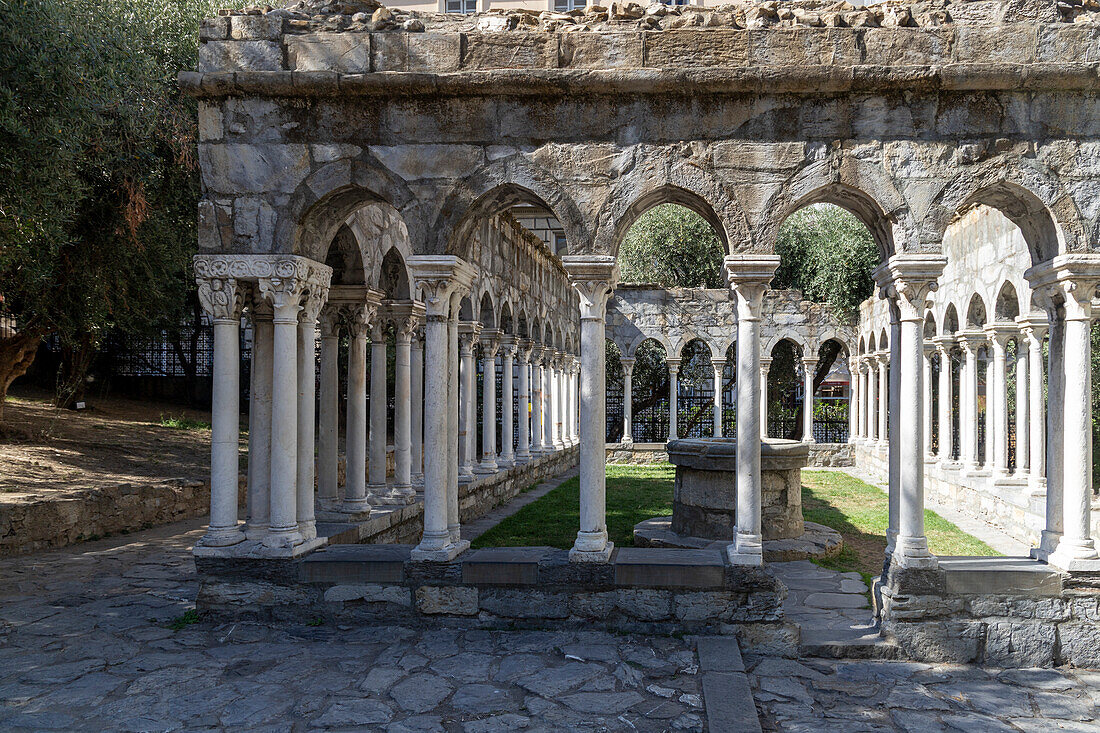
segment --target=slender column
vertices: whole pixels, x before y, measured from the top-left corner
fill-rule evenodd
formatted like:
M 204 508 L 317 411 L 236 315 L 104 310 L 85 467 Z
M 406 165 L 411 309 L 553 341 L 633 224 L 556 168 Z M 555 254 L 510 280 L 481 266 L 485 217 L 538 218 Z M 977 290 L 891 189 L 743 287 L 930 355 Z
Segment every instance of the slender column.
M 1006 350 L 1008 342 L 1015 334 L 1015 326 L 994 325 L 988 329 L 993 358 L 989 367 L 991 396 L 987 400 L 987 446 L 992 438 L 992 465 L 994 478 L 1007 478 L 1009 474 L 1008 467 L 1007 435 L 1008 431 L 1007 372 Z
M 563 450 L 566 446 L 563 428 L 566 402 L 565 395 L 565 367 L 564 363 L 565 357 L 564 353 L 559 352 L 556 358 L 553 374 L 553 381 L 554 433 L 554 447 L 558 450 Z
M 320 378 L 317 461 L 317 477 L 318 499 L 322 509 L 332 509 L 338 499 L 339 386 L 339 308 L 328 306 L 321 313 L 319 324 L 320 334 Z
M 995 438 L 993 428 L 993 417 L 996 411 L 990 403 L 996 384 L 991 355 L 993 348 L 986 342 L 985 362 L 986 368 L 986 409 L 982 420 L 984 432 L 986 437 L 983 447 L 983 454 L 980 458 L 982 463 L 982 467 L 985 472 L 991 472 L 993 461 Z
M 718 360 L 712 360 L 712 366 L 714 370 L 714 388 L 713 429 L 712 435 L 717 438 L 722 436 L 723 425 L 722 416 L 723 401 L 722 396 L 722 377 L 725 364 L 725 360 Z
M 482 451 L 480 463 L 474 471 L 479 474 L 494 474 L 498 469 L 496 458 L 496 357 L 500 344 L 500 332 L 485 330 L 481 336 L 483 373 L 483 382 L 482 397 L 483 401 L 482 418 Z
M 935 352 L 935 345 L 930 342 L 924 342 L 922 361 L 923 372 L 924 416 L 924 434 L 925 460 L 930 461 L 934 460 L 932 449 L 933 412 L 932 375 L 932 362 Z
M 617 279 L 617 267 L 613 257 L 599 256 L 567 256 L 562 259 L 572 285 L 579 295 L 581 325 L 580 454 L 580 526 L 575 544 L 569 554 L 572 561 L 607 562 L 614 546 L 607 538 L 605 500 L 605 431 L 606 427 L 605 330 L 606 303 Z
M 1063 371 L 1060 411 L 1061 415 L 1063 464 L 1062 473 L 1062 535 L 1056 551 L 1048 558 L 1051 564 L 1068 570 L 1075 561 L 1096 560 L 1099 556 L 1091 532 L 1092 462 L 1091 320 L 1092 316 L 1092 298 L 1096 291 L 1098 280 L 1089 278 L 1060 281 L 1060 294 L 1064 300 L 1064 342 L 1061 356 Z
M 297 343 L 297 460 L 296 472 L 298 529 L 304 540 L 316 539 L 315 502 L 316 462 L 315 452 L 316 386 L 316 358 L 317 316 L 327 297 L 327 289 L 318 289 L 309 293 L 303 300 L 299 317 Z
M 1026 342 L 1028 387 L 1027 392 L 1028 410 L 1029 486 L 1034 490 L 1045 487 L 1046 463 L 1045 406 L 1043 388 L 1042 342 L 1047 330 L 1047 325 L 1031 321 L 1023 328 Z
M 848 407 L 849 419 L 849 435 L 848 442 L 854 442 L 859 439 L 859 427 L 858 412 L 861 399 L 861 379 L 858 368 L 858 359 L 854 356 L 850 356 L 848 360 L 849 382 Z
M 248 487 L 247 491 L 248 517 L 244 530 L 248 539 L 261 540 L 270 527 L 270 455 L 271 433 L 272 367 L 272 349 L 273 331 L 271 306 L 255 292 L 250 305 L 253 328 L 253 342 L 251 368 L 248 463 Z
M 415 492 L 412 487 L 412 445 L 413 441 L 412 426 L 412 345 L 415 333 L 425 313 L 423 306 L 415 302 L 391 304 L 390 310 L 395 326 L 395 390 L 394 443 L 395 465 L 393 485 L 380 503 L 391 505 L 406 505 L 415 502 Z
M 513 467 L 516 463 L 516 455 L 513 443 L 515 410 L 513 406 L 514 402 L 513 375 L 517 347 L 513 336 L 506 336 L 501 344 L 502 362 L 502 429 L 501 433 L 502 443 L 498 464 L 503 468 Z
M 678 427 L 678 374 L 681 360 L 678 358 L 665 359 L 669 370 L 669 430 L 668 441 L 679 440 Z
M 542 373 L 543 385 L 542 393 L 543 401 L 542 412 L 543 434 L 542 444 L 544 452 L 551 453 L 555 451 L 554 436 L 554 391 L 553 368 L 553 349 L 548 349 L 545 356 Z
M 885 447 L 888 443 L 888 419 L 889 397 L 889 351 L 878 355 L 877 368 L 879 401 L 877 407 L 877 433 L 879 445 Z
M 771 357 L 758 357 L 759 365 L 759 374 L 758 378 L 759 390 L 759 406 L 758 411 L 761 437 L 765 438 L 769 437 L 768 404 L 768 378 L 772 361 Z M 737 392 L 738 406 L 738 415 L 742 414 L 740 410 L 740 390 L 739 387 Z M 741 362 L 740 357 L 738 357 L 738 368 L 740 368 Z
M 888 468 L 889 526 L 887 534 L 887 549 L 885 563 L 889 562 L 897 546 L 897 538 L 901 531 L 903 468 L 903 454 L 897 442 L 901 439 L 901 408 L 903 371 L 911 362 L 903 362 L 900 306 L 888 296 L 888 305 L 890 316 L 888 387 L 888 397 L 885 401 L 887 416 L 886 444 L 888 448 Z M 916 367 L 921 370 L 918 375 L 923 383 L 923 345 L 916 355 Z M 923 419 L 923 409 L 918 403 L 910 408 L 920 410 Z M 923 302 L 921 305 L 922 331 L 923 336 Z M 923 482 L 921 488 L 922 493 L 921 502 L 923 506 Z M 923 462 L 920 469 L 923 480 Z M 923 461 L 923 450 L 919 455 Z M 920 388 L 923 398 L 923 384 Z M 923 440 L 923 427 L 920 434 Z M 886 565 L 883 572 L 889 569 Z
M 816 442 L 813 435 L 814 397 L 813 381 L 816 368 L 819 360 L 815 358 L 803 358 L 804 377 L 803 436 L 803 442 L 812 443 Z
M 418 332 L 412 339 L 410 351 L 411 391 L 410 401 L 411 407 L 411 481 L 413 485 L 423 485 L 423 433 L 424 355 L 423 332 Z
M 939 461 L 941 466 L 946 467 L 953 462 L 954 442 L 952 419 L 953 397 L 951 353 L 950 354 L 951 340 L 942 339 L 936 343 L 940 361 L 939 388 Z
M 372 325 L 371 338 L 370 398 L 369 404 L 370 422 L 368 476 L 368 489 L 372 504 L 380 504 L 387 491 L 386 479 L 387 457 L 387 404 L 388 400 L 387 385 L 387 348 L 384 321 L 379 319 Z
M 764 294 L 779 264 L 779 256 L 726 256 L 724 263 L 727 279 L 735 297 L 737 312 L 737 383 L 736 468 L 736 516 L 737 530 L 735 542 L 726 550 L 732 564 L 759 565 L 763 564 L 761 523 L 762 501 L 761 468 L 761 422 L 752 418 L 759 415 L 766 426 L 766 413 L 758 402 L 764 395 L 761 386 L 766 380 L 760 357 L 760 321 Z
M 346 461 L 345 496 L 341 511 L 350 514 L 369 514 L 371 508 L 366 493 L 366 452 L 367 430 L 366 401 L 366 340 L 369 323 L 375 316 L 377 305 L 363 304 L 350 307 L 347 320 L 349 334 L 348 373 L 345 448 Z
M 532 347 L 531 341 L 521 340 L 517 348 L 519 385 L 518 406 L 518 449 L 516 457 L 517 462 L 527 462 L 531 459 L 530 442 L 530 421 L 529 408 L 530 404 L 529 383 L 530 363 L 529 363 Z
M 863 362 L 862 370 L 865 387 L 864 391 L 865 397 L 863 401 L 861 419 L 863 427 L 862 432 L 865 442 L 870 443 L 874 442 L 874 425 L 872 418 L 876 397 L 876 382 L 874 375 L 873 357 L 866 357 Z
M 622 365 L 624 374 L 623 424 L 623 431 L 622 444 L 633 444 L 632 429 L 632 376 L 633 370 L 636 360 L 634 357 L 622 357 L 620 361 Z
M 457 290 L 451 294 L 450 317 L 448 324 L 448 347 L 446 367 L 447 382 L 447 418 L 448 422 L 446 447 L 447 459 L 447 503 L 448 531 L 455 548 L 460 547 L 461 541 L 458 494 L 460 478 L 460 463 L 464 448 L 460 436 L 462 402 L 465 402 L 464 392 L 460 392 L 460 367 L 461 359 L 458 315 L 460 311 L 463 293 Z
M 479 340 L 480 324 L 463 322 L 459 326 L 459 352 L 460 356 L 459 375 L 460 382 L 459 395 L 459 482 L 468 482 L 473 480 L 473 471 L 475 460 L 476 436 L 476 386 L 473 350 Z
M 899 369 L 900 387 L 896 408 L 907 404 L 912 412 L 895 424 L 896 431 L 890 436 L 891 452 L 899 450 L 901 471 L 899 528 L 893 559 L 900 567 L 932 568 L 939 563 L 929 551 L 924 532 L 924 506 L 923 387 L 923 331 L 927 295 L 937 287 L 936 282 L 946 263 L 946 258 L 933 255 L 893 256 L 880 270 L 880 279 L 885 282 L 900 325 L 900 359 L 893 362 Z
M 1030 455 L 1029 415 L 1030 401 L 1030 396 L 1028 392 L 1030 384 L 1028 350 L 1022 333 L 1017 335 L 1016 340 L 1015 358 L 1016 362 L 1016 412 L 1015 416 L 1016 436 L 1016 462 L 1014 475 L 1018 478 L 1027 480 L 1029 475 Z
M 963 468 L 966 473 L 974 473 L 977 469 L 977 353 L 981 337 L 971 333 L 964 333 L 961 338 L 960 345 L 964 353 L 963 377 L 960 398 L 960 430 Z
M 545 352 L 543 347 L 536 346 L 532 351 L 531 368 L 531 380 L 532 384 L 531 395 L 531 453 L 536 455 L 544 453 L 542 416 L 543 406 L 543 389 L 542 362 Z
M 426 307 L 425 341 L 424 478 L 424 530 L 420 544 L 411 552 L 413 561 L 449 561 L 469 545 L 463 540 L 456 541 L 451 527 L 450 504 L 451 475 L 448 467 L 457 455 L 455 424 L 452 420 L 453 409 L 451 381 L 454 373 L 452 338 L 457 338 L 457 328 L 451 328 L 452 299 L 469 288 L 474 276 L 474 269 L 457 257 L 414 255 L 408 259 L 410 271 Z
M 245 536 L 238 523 L 239 441 L 240 318 L 243 305 L 244 290 L 235 279 L 206 277 L 200 275 L 197 279 L 200 300 L 206 312 L 212 316 L 214 337 L 211 458 L 211 497 L 210 524 L 199 544 L 210 547 L 222 547 L 234 545 L 244 540 Z
M 568 447 L 576 445 L 575 434 L 576 408 L 575 396 L 576 374 L 574 357 L 568 355 L 563 376 L 565 383 L 564 391 L 565 407 L 565 413 L 563 423 L 563 440 Z

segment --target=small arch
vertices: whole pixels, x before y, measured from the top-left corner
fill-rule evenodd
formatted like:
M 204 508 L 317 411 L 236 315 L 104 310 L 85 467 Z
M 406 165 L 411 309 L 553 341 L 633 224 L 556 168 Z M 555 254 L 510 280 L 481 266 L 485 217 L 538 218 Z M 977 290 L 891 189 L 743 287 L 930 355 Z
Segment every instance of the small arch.
M 504 301 L 501 307 L 500 326 L 504 333 L 512 336 L 516 336 L 516 324 L 512 316 L 512 312 L 511 305 L 508 301 Z
M 526 339 L 532 338 L 526 311 L 521 311 L 516 322 L 516 334 L 519 338 Z
M 975 293 L 970 300 L 967 310 L 966 323 L 968 328 L 979 328 L 985 325 L 987 318 L 987 312 L 985 304 L 983 300 L 979 294 Z
M 706 221 L 716 233 L 724 250 L 729 251 L 729 232 L 709 202 L 704 198 L 694 192 L 675 186 L 666 184 L 643 193 L 621 211 L 616 212 L 613 226 L 603 236 L 606 241 L 601 240 L 596 243 L 596 251 L 609 251 L 617 256 L 620 245 L 635 222 L 646 212 L 659 206 L 670 204 L 680 206 L 693 211 Z
M 998 293 L 994 308 L 995 318 L 997 322 L 1014 322 L 1016 318 L 1020 315 L 1019 298 L 1016 290 L 1011 282 L 1006 281 L 1002 286 Z
M 957 311 L 954 304 L 948 304 L 943 320 L 943 334 L 954 334 L 958 332 L 960 323 Z
M 359 244 L 349 227 L 343 225 L 337 231 L 327 249 L 324 262 L 333 269 L 332 284 L 337 285 L 365 285 L 367 274 Z
M 884 328 L 880 333 L 879 340 L 879 350 L 887 350 L 890 346 L 889 338 L 888 337 L 887 332 Z
M 762 353 L 771 356 L 775 350 L 784 342 L 789 342 L 798 355 L 803 355 L 809 352 L 806 342 L 797 334 L 787 334 L 785 335 L 777 335 L 772 339 Z
M 876 352 L 876 336 L 873 332 L 869 335 L 867 353 L 872 354 Z
M 479 320 L 483 327 L 489 329 L 495 329 L 497 326 L 497 320 L 493 300 L 489 291 L 485 290 L 481 297 L 479 309 Z
M 923 333 L 924 339 L 930 339 L 936 337 L 937 333 L 936 318 L 930 310 L 926 315 L 924 324 Z
M 470 296 L 468 295 L 462 297 L 459 306 L 459 320 L 466 322 L 470 322 L 474 321 L 474 308 Z
M 404 260 L 396 247 L 391 247 L 386 253 L 380 267 L 377 289 L 384 293 L 386 299 L 395 300 L 407 300 L 411 298 L 410 278 Z
M 634 357 L 638 349 L 647 341 L 653 341 L 660 346 L 665 353 L 675 353 L 675 350 L 665 334 L 661 333 L 653 334 L 643 334 L 638 335 L 626 350 L 626 355 L 630 357 Z

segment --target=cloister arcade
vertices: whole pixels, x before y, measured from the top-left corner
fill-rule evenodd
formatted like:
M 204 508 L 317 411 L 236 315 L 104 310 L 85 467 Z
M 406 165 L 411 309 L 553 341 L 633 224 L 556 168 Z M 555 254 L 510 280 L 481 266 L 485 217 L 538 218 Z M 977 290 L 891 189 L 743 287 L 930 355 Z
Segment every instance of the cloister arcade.
M 396 325 L 399 478 L 383 489 L 378 473 L 359 486 L 360 457 L 351 454 L 342 508 L 365 510 L 371 497 L 408 502 L 413 462 L 409 432 L 415 418 L 412 340 L 423 320 L 423 529 L 410 564 L 452 563 L 462 552 L 457 485 L 474 470 L 474 340 L 482 344 L 485 415 L 495 410 L 495 350 L 516 359 L 502 370 L 533 392 L 529 449 L 565 447 L 564 435 L 577 436 L 580 517 L 570 565 L 619 566 L 605 519 L 606 351 L 609 338 L 628 360 L 648 337 L 674 356 L 696 336 L 708 345 L 712 365 L 736 352 L 736 536 L 724 553 L 724 573 L 762 583 L 761 448 L 766 360 L 776 339 L 792 338 L 788 309 L 807 309 L 767 290 L 778 265 L 776 233 L 790 214 L 814 202 L 841 205 L 867 226 L 880 252 L 876 297 L 864 306 L 858 333 L 809 332 L 799 338 L 808 382 L 812 357 L 830 337 L 847 346 L 857 384 L 854 434 L 888 477 L 890 512 L 883 582 L 877 593 L 885 627 L 917 656 L 945 648 L 947 606 L 981 629 L 996 629 L 968 599 L 984 585 L 950 584 L 960 566 L 930 553 L 924 529 L 925 485 L 987 471 L 978 467 L 978 361 L 988 361 L 988 481 L 1015 483 L 1041 506 L 1041 543 L 1026 568 L 1056 583 L 1100 572 L 1093 536 L 1089 333 L 1100 272 L 1100 207 L 1096 207 L 1096 69 L 1083 62 L 1095 42 L 1046 8 L 997 3 L 996 23 L 954 12 L 936 27 L 679 28 L 652 32 L 476 31 L 434 19 L 427 32 L 343 32 L 266 16 L 222 16 L 203 25 L 200 71 L 181 75 L 182 88 L 199 99 L 203 180 L 196 273 L 204 303 L 216 320 L 212 522 L 196 557 L 298 557 L 311 551 L 314 429 L 310 345 L 315 324 L 339 305 L 355 348 L 350 393 L 363 391 L 366 333 L 388 320 Z M 701 214 L 721 236 L 728 289 L 705 305 L 717 336 L 633 320 L 637 333 L 616 316 L 631 290 L 616 290 L 618 245 L 638 214 L 659 203 L 678 203 Z M 270 348 L 261 346 L 254 373 L 270 376 L 270 445 L 259 420 L 249 462 L 254 506 L 268 486 L 269 526 L 253 541 L 237 521 L 236 329 L 247 302 L 258 324 L 271 309 Z M 378 236 L 356 241 L 351 217 L 366 206 L 382 206 L 407 243 L 397 246 L 408 280 L 379 278 L 386 253 Z M 332 348 L 323 346 L 318 476 L 332 501 Z M 561 229 L 552 255 L 503 221 L 520 203 L 550 213 Z M 992 237 L 985 253 L 964 230 L 978 206 L 998 212 L 1011 239 Z M 1016 399 L 1015 471 L 1008 474 L 1007 345 L 1015 341 Z M 1096 624 L 1059 626 L 1061 654 L 1096 647 Z M 957 345 L 964 351 L 962 386 L 942 367 L 933 386 L 930 357 Z M 969 567 L 1009 596 L 1027 593 L 997 567 Z M 347 411 L 353 454 L 366 442 L 358 395 Z M 937 427 L 951 411 L 933 404 L 950 394 L 963 413 L 958 432 Z M 1044 328 L 1047 334 L 1045 446 L 1038 385 Z M 480 469 L 508 463 L 486 428 Z M 329 257 L 335 239 L 357 242 L 338 269 Z M 958 469 L 927 460 L 933 438 L 944 459 L 960 447 Z M 1010 260 L 1016 274 L 984 284 L 993 263 Z M 372 399 L 371 424 L 382 426 L 384 400 Z M 383 448 L 370 441 L 371 468 L 384 461 Z M 265 382 L 252 405 L 266 414 Z M 527 423 L 518 409 L 512 442 Z M 671 319 L 678 296 L 660 306 Z M 360 273 L 345 264 L 358 249 Z M 383 360 L 380 338 L 371 359 Z

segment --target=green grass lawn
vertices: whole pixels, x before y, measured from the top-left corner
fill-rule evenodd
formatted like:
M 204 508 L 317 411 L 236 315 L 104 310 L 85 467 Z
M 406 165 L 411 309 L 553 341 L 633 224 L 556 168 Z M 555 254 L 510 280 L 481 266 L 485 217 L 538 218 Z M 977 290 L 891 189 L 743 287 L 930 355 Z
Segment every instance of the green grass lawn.
M 888 498 L 882 491 L 842 472 L 809 470 L 802 473 L 804 519 L 834 528 L 844 536 L 845 548 L 841 554 L 819 564 L 842 571 L 858 571 L 868 578 L 881 572 L 888 518 Z M 609 538 L 618 546 L 631 546 L 634 525 L 652 517 L 671 514 L 674 469 L 669 465 L 607 465 L 607 518 Z M 566 549 L 572 547 L 579 524 L 579 480 L 573 477 L 540 499 L 524 507 L 473 542 L 474 547 L 546 545 Z M 994 550 L 933 512 L 925 509 L 926 532 L 932 552 L 941 555 L 998 555 Z

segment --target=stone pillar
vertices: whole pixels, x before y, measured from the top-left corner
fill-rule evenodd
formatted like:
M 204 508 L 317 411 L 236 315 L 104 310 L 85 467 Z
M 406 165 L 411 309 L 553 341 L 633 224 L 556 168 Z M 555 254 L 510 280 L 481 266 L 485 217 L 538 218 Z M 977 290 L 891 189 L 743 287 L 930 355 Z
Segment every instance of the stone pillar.
M 240 321 L 245 290 L 233 277 L 219 277 L 207 276 L 197 261 L 196 272 L 200 303 L 213 320 L 214 347 L 212 380 L 211 495 L 210 523 L 199 544 L 206 547 L 223 547 L 235 545 L 246 538 L 238 523 L 239 437 Z M 285 310 L 279 314 L 287 317 Z
M 498 465 L 503 468 L 512 468 L 516 463 L 516 455 L 514 445 L 514 420 L 515 416 L 514 401 L 513 374 L 517 348 L 515 340 L 511 335 L 504 337 L 501 342 L 502 364 L 502 429 L 501 433 L 502 443 Z
M 961 387 L 960 414 L 960 427 L 963 471 L 967 473 L 974 473 L 978 471 L 977 452 L 977 430 L 978 414 L 977 391 L 977 353 L 983 339 L 980 333 L 967 331 L 962 334 L 960 342 L 965 358 L 963 383 Z
M 900 510 L 897 539 L 892 561 L 905 568 L 933 568 L 939 563 L 929 551 L 924 532 L 924 511 L 923 382 L 923 331 L 928 293 L 934 291 L 947 259 L 937 255 L 894 255 L 876 272 L 876 279 L 884 285 L 900 324 L 900 359 L 894 362 L 899 368 L 900 387 L 895 409 L 906 404 L 912 412 L 903 420 L 899 420 L 891 437 L 891 452 L 898 450 L 900 454 Z
M 497 473 L 496 450 L 496 357 L 502 332 L 498 330 L 484 330 L 481 335 L 483 374 L 482 447 L 481 460 L 474 472 L 485 475 Z
M 476 449 L 476 407 L 477 403 L 476 384 L 476 372 L 473 351 L 480 338 L 481 324 L 462 321 L 459 325 L 459 352 L 460 356 L 459 377 L 459 469 L 458 478 L 460 482 L 473 481 Z
M 902 361 L 902 329 L 900 308 L 895 301 L 887 296 L 890 315 L 890 326 L 888 368 L 888 397 L 886 401 L 887 419 L 886 442 L 888 449 L 889 528 L 887 534 L 887 550 L 884 562 L 888 563 L 893 556 L 900 530 L 902 508 L 903 458 L 899 445 L 901 425 L 902 364 L 912 363 Z M 922 369 L 923 355 L 923 346 L 916 357 L 916 366 Z M 913 409 L 920 409 L 923 417 L 923 408 L 915 404 Z M 923 462 L 920 471 L 923 480 Z M 888 571 L 888 565 L 884 565 L 884 572 Z M 918 376 L 923 377 L 923 370 Z
M 712 359 L 712 365 L 714 372 L 714 397 L 713 430 L 712 435 L 717 438 L 722 437 L 723 427 L 723 420 L 722 377 L 725 364 L 725 360 Z
M 614 548 L 607 538 L 605 502 L 605 431 L 606 427 L 605 340 L 606 303 L 616 283 L 618 272 L 614 257 L 604 256 L 567 256 L 562 259 L 571 283 L 579 295 L 581 325 L 580 456 L 580 526 L 575 544 L 570 553 L 570 560 L 581 562 L 607 562 Z
M 1045 404 L 1043 392 L 1042 344 L 1047 328 L 1045 324 L 1031 320 L 1024 325 L 1023 330 L 1026 345 L 1028 386 L 1027 390 L 1028 414 L 1028 460 L 1029 486 L 1033 491 L 1045 487 L 1046 463 L 1046 435 Z
M 1015 326 L 999 324 L 986 327 L 994 357 L 989 367 L 989 384 L 991 393 L 987 400 L 987 446 L 992 438 L 992 466 L 994 478 L 1007 478 L 1009 474 L 1008 467 L 1008 443 L 1007 361 L 1006 356 L 1008 342 L 1015 337 Z
M 368 325 L 375 318 L 377 305 L 368 303 L 350 307 L 347 319 L 349 335 L 348 374 L 345 448 L 346 462 L 345 496 L 341 511 L 359 518 L 368 517 L 371 508 L 366 494 L 366 453 L 367 431 L 366 402 L 366 341 Z
M 388 400 L 387 381 L 387 349 L 385 329 L 385 321 L 380 317 L 371 326 L 371 339 L 370 396 L 369 405 L 370 423 L 369 444 L 368 489 L 372 504 L 380 505 L 387 492 L 387 404 Z
M 542 418 L 543 404 L 543 387 L 542 362 L 545 357 L 545 349 L 539 345 L 532 350 L 531 363 L 531 446 L 530 450 L 533 455 L 538 455 L 544 452 L 543 442 L 543 422 Z
M 554 369 L 552 373 L 554 421 L 554 446 L 556 450 L 564 450 L 566 446 L 563 427 L 565 418 L 564 414 L 567 402 L 565 398 L 566 381 L 565 376 L 565 356 L 564 352 L 558 352 L 555 360 Z
M 932 359 L 934 358 L 936 347 L 931 341 L 924 343 L 924 350 L 922 360 L 923 373 L 924 413 L 924 444 L 926 461 L 934 461 L 934 456 L 932 450 L 933 415 L 932 372 Z
M 888 443 L 889 377 L 889 352 L 885 352 L 878 355 L 877 362 L 878 394 L 879 398 L 877 408 L 877 441 L 880 447 L 886 447 Z
M 413 561 L 450 561 L 467 546 L 464 541 L 454 542 L 450 526 L 448 463 L 453 456 L 450 447 L 454 442 L 451 430 L 450 380 L 454 369 L 451 356 L 451 302 L 453 296 L 459 296 L 470 287 L 475 274 L 473 268 L 455 256 L 414 255 L 408 259 L 409 270 L 426 308 L 425 343 L 425 373 L 424 530 L 421 541 L 412 552 Z
M 866 387 L 864 391 L 865 395 L 863 402 L 861 419 L 863 424 L 862 432 L 865 443 L 873 443 L 875 438 L 875 424 L 873 418 L 877 393 L 877 382 L 875 378 L 874 356 L 867 356 L 863 362 L 863 376 Z
M 1061 420 L 1063 466 L 1062 471 L 1062 536 L 1055 551 L 1047 558 L 1051 565 L 1069 570 L 1077 569 L 1079 562 L 1100 559 L 1091 532 L 1092 467 L 1091 338 L 1092 300 L 1100 283 L 1100 257 L 1082 266 L 1072 263 L 1055 269 L 1059 297 L 1063 300 L 1064 318 L 1064 342 L 1061 355 L 1062 363 L 1061 404 L 1057 405 Z M 1056 262 L 1071 257 L 1067 255 L 1056 258 Z
M 946 468 L 953 463 L 954 442 L 952 412 L 953 408 L 952 364 L 950 351 L 952 343 L 949 337 L 942 337 L 935 342 L 940 360 L 939 389 L 939 461 L 941 466 Z
M 759 255 L 730 255 L 724 261 L 726 276 L 735 297 L 737 312 L 737 432 L 736 540 L 727 550 L 730 563 L 742 565 L 759 565 L 763 563 L 761 522 L 762 502 L 761 469 L 761 423 L 752 418 L 759 415 L 766 422 L 766 413 L 757 402 L 764 395 L 760 384 L 767 381 L 760 360 L 760 322 L 764 294 L 780 262 L 779 256 Z
M 262 540 L 270 526 L 270 455 L 271 433 L 272 367 L 272 349 L 273 331 L 271 306 L 254 291 L 250 304 L 253 329 L 253 342 L 251 366 L 247 490 L 248 516 L 244 531 L 249 540 Z
M 422 331 L 418 330 L 412 339 L 410 351 L 411 391 L 410 401 L 411 407 L 411 481 L 413 485 L 423 485 L 423 393 L 424 369 L 423 356 L 424 352 Z
M 333 510 L 338 499 L 339 403 L 339 346 L 340 316 L 338 307 L 328 306 L 321 313 L 319 322 L 320 338 L 320 379 L 318 428 L 317 475 L 318 502 L 323 510 Z
M 679 439 L 678 428 L 678 374 L 681 361 L 679 358 L 667 358 L 666 361 L 669 371 L 669 431 L 668 440 L 670 441 Z
M 758 408 L 761 437 L 764 438 L 769 437 L 768 412 L 768 378 L 772 361 L 771 357 L 759 357 L 759 410 Z M 738 387 L 738 415 L 741 416 L 740 407 L 740 390 Z M 738 357 L 738 368 L 740 368 L 740 357 Z
M 818 358 L 803 358 L 802 362 L 804 373 L 804 388 L 803 438 L 803 442 L 816 443 L 813 433 L 814 399 L 813 379 L 818 362 Z
M 522 340 L 517 343 L 517 354 L 519 367 L 518 374 L 519 378 L 518 413 L 518 446 L 516 461 L 524 463 L 531 459 L 530 440 L 530 378 L 530 365 L 529 361 L 533 345 L 530 341 Z
M 632 374 L 636 359 L 633 357 L 622 357 L 620 361 L 622 365 L 624 374 L 623 424 L 623 431 L 622 444 L 633 444 L 632 429 Z
M 859 371 L 857 358 L 850 355 L 848 360 L 849 382 L 848 407 L 849 417 L 849 432 L 848 443 L 855 443 L 859 438 L 859 421 L 858 417 L 861 399 L 860 393 L 861 385 L 861 377 Z
M 465 400 L 464 392 L 460 391 L 460 365 L 461 361 L 459 327 L 459 314 L 464 293 L 457 290 L 451 295 L 450 310 L 450 318 L 448 322 L 448 362 L 446 367 L 447 379 L 447 418 L 448 422 L 446 450 L 447 454 L 447 504 L 448 530 L 452 542 L 458 548 L 461 543 L 458 494 L 459 489 L 461 452 L 465 447 L 460 441 L 461 400 Z
M 316 348 L 318 315 L 327 298 L 327 289 L 312 288 L 302 299 L 302 308 L 299 314 L 297 341 L 297 458 L 296 472 L 298 529 L 304 541 L 317 538 L 315 517 L 316 449 Z
M 412 400 L 412 344 L 417 330 L 425 315 L 425 310 L 422 304 L 413 301 L 405 303 L 392 303 L 389 308 L 395 327 L 395 401 L 394 438 L 395 468 L 392 488 L 377 503 L 389 505 L 407 505 L 415 502 L 415 492 L 412 487 L 413 451 L 412 415 L 414 408 Z
M 1030 457 L 1029 415 L 1030 399 L 1028 392 L 1030 382 L 1028 371 L 1028 350 L 1022 333 L 1017 335 L 1015 339 L 1016 385 L 1016 412 L 1015 416 L 1016 438 L 1016 462 L 1014 474 L 1016 478 L 1027 480 L 1029 471 Z
M 554 350 L 547 348 L 544 357 L 542 373 L 542 421 L 543 427 L 542 444 L 544 453 L 553 453 L 556 449 L 554 438 L 554 398 L 555 388 L 553 376 L 553 368 Z

